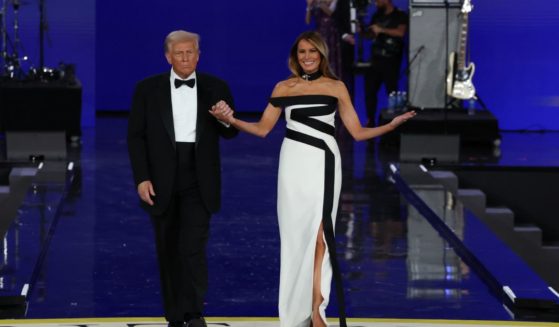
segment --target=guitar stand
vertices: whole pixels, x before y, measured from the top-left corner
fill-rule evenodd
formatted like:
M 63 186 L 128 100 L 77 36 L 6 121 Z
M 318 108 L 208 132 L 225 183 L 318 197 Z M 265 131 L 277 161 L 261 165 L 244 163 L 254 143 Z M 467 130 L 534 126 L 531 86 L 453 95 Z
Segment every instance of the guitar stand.
M 447 95 L 447 99 L 448 97 L 449 99 L 443 108 L 446 110 L 450 110 L 454 109 L 461 108 L 460 101 L 462 100 L 455 98 L 453 98 Z
M 445 110 L 449 110 L 459 107 L 455 104 L 458 102 L 462 100 L 456 98 L 452 98 L 446 103 L 445 108 Z M 488 111 L 488 109 L 486 105 L 482 99 L 476 91 L 476 93 L 472 98 L 477 102 L 475 103 L 479 103 L 483 110 Z M 469 99 L 465 99 L 465 101 L 471 100 Z
M 488 109 L 484 102 L 481 98 L 477 92 L 476 93 L 473 98 L 476 102 L 480 104 L 483 110 L 488 111 Z
M 454 109 L 459 108 L 465 109 L 459 105 L 458 102 L 461 101 L 468 101 L 471 99 L 466 99 L 462 100 L 455 98 L 451 98 L 446 104 L 444 108 L 446 110 L 450 110 Z M 479 95 L 476 93 L 472 98 L 477 102 L 475 103 L 479 103 L 483 110 L 487 111 L 488 109 L 487 107 Z

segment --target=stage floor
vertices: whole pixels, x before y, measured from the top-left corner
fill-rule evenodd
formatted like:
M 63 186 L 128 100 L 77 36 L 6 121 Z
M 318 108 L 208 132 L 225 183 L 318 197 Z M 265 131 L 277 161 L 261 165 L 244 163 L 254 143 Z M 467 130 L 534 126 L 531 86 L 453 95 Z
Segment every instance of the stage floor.
M 430 320 L 376 319 L 350 319 L 348 322 L 348 327 L 450 327 L 490 327 L 498 326 L 539 327 L 546 327 L 559 326 L 559 324 L 551 323 L 516 322 L 486 321 Z M 2 321 L 4 327 L 17 326 L 50 327 L 61 327 L 74 326 L 87 327 L 91 326 L 104 327 L 164 327 L 168 325 L 159 318 L 123 318 L 117 319 L 113 318 L 97 319 L 91 319 L 26 320 L 18 320 Z M 241 327 L 279 327 L 279 322 L 274 318 L 260 318 L 207 318 L 208 326 Z M 337 326 L 335 323 L 332 327 Z
M 435 231 L 423 226 L 428 243 L 418 244 L 410 236 L 405 202 L 387 176 L 389 162 L 397 159 L 397 154 L 382 149 L 378 142 L 356 143 L 342 136 L 340 143 L 343 159 L 344 178 L 341 203 L 341 214 L 337 227 L 337 241 L 346 292 L 347 312 L 353 326 L 426 326 L 441 325 L 514 326 L 513 318 L 476 274 L 462 261 Z M 66 199 L 40 273 L 30 298 L 25 320 L 3 321 L 1 325 L 28 324 L 35 326 L 56 326 L 88 321 L 88 317 L 160 317 L 162 313 L 157 267 L 151 225 L 148 217 L 140 208 L 130 172 L 126 144 L 126 118 L 98 118 L 95 129 L 83 129 L 83 144 L 71 154 L 76 164 L 77 178 Z M 275 205 L 278 156 L 284 131 L 281 120 L 267 139 L 261 139 L 243 134 L 222 144 L 223 184 L 223 203 L 221 212 L 213 216 L 208 252 L 209 257 L 210 285 L 206 303 L 206 317 L 277 317 L 277 300 L 279 269 L 279 240 Z M 502 145 L 496 153 L 478 155 L 474 152 L 466 157 L 465 164 L 559 166 L 559 133 L 537 134 L 503 133 Z M 226 320 L 215 318 L 212 323 L 225 322 L 229 326 L 278 326 L 277 320 L 267 318 L 257 322 L 241 318 Z M 124 320 L 92 320 L 97 326 L 125 326 L 128 321 Z M 331 317 L 337 314 L 334 295 L 326 315 Z M 79 320 L 57 321 L 27 320 L 47 318 L 84 318 Z M 448 319 L 448 322 L 420 321 L 416 319 Z M 412 320 L 367 320 L 372 318 L 395 318 Z M 521 326 L 539 326 L 536 322 Z M 337 320 L 330 318 L 332 324 L 337 326 Z

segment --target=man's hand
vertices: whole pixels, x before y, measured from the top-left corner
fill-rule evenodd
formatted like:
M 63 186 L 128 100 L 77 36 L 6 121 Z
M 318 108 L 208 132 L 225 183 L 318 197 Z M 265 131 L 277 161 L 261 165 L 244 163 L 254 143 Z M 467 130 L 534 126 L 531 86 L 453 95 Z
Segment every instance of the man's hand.
M 217 119 L 224 123 L 229 124 L 233 124 L 235 120 L 233 116 L 234 112 L 230 107 L 225 101 L 221 100 L 213 106 L 212 107 L 212 108 L 209 112 Z
M 374 36 L 378 36 L 379 34 L 383 33 L 383 28 L 376 24 L 375 24 L 371 26 L 370 27 L 371 30 L 374 34 Z
M 153 199 L 152 201 L 151 197 L 156 195 L 155 194 L 151 181 L 147 180 L 140 183 L 137 188 L 138 194 L 142 201 L 146 202 L 147 203 L 151 206 L 155 205 L 154 204 Z

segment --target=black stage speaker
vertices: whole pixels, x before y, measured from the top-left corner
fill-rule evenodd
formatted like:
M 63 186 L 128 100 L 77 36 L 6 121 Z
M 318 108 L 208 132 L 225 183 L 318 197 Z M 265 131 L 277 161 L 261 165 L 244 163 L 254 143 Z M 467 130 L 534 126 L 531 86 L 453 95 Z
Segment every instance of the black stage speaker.
M 444 5 L 444 1 L 419 1 L 415 0 L 410 3 L 409 52 L 409 102 L 411 106 L 422 108 L 446 108 L 446 75 L 449 53 L 457 50 L 458 43 L 458 36 L 461 19 L 461 5 L 456 1 L 450 2 L 448 7 Z
M 435 134 L 400 134 L 400 161 L 405 162 L 417 162 L 426 161 L 430 162 L 434 161 L 439 162 L 459 162 L 460 136 L 456 134 L 441 135 Z
M 47 160 L 61 160 L 66 159 L 67 155 L 66 144 L 66 135 L 64 131 L 48 132 L 43 131 L 39 132 L 34 132 L 6 131 L 6 144 L 7 160 L 22 160 L 26 161 L 32 159 L 33 157 L 40 161 Z

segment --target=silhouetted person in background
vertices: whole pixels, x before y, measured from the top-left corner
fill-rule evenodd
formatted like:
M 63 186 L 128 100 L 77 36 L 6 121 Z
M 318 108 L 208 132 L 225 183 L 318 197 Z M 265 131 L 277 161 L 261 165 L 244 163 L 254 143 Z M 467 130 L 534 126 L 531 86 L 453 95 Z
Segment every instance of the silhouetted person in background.
M 371 34 L 374 40 L 372 47 L 371 60 L 371 66 L 365 74 L 365 98 L 368 120 L 367 126 L 374 126 L 376 117 L 378 99 L 377 96 L 379 90 L 384 83 L 387 94 L 397 91 L 400 71 L 400 67 L 404 51 L 404 37 L 406 33 L 408 25 L 408 15 L 393 5 L 392 0 L 375 0 L 377 11 L 373 14 L 370 25 L 367 32 Z

